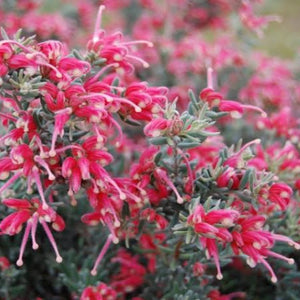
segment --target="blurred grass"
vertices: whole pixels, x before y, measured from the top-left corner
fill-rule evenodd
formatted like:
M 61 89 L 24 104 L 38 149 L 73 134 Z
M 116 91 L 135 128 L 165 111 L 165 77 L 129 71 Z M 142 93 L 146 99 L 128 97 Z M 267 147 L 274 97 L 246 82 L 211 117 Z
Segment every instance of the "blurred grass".
M 42 12 L 46 12 L 48 13 L 53 12 L 51 13 L 59 11 L 59 9 L 61 6 L 62 5 L 61 0 L 44 0 L 43 3 L 41 10 Z
M 265 35 L 263 39 L 258 42 L 258 48 L 271 55 L 279 56 L 283 58 L 291 58 L 295 56 L 298 51 L 299 54 L 300 48 L 300 0 L 267 0 L 263 8 L 262 13 L 263 14 L 279 15 L 282 19 L 281 23 L 274 22 L 270 23 L 268 28 L 265 31 Z

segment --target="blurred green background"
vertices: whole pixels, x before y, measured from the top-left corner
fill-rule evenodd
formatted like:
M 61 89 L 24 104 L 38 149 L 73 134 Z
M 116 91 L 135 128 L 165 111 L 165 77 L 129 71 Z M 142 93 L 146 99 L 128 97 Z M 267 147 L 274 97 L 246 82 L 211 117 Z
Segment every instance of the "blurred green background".
M 255 42 L 257 48 L 270 55 L 278 56 L 284 58 L 294 58 L 300 51 L 300 0 L 262 0 L 263 4 L 261 8 L 258 4 L 259 9 L 258 14 L 275 15 L 280 16 L 282 20 L 280 23 L 276 22 L 271 22 L 265 32 L 264 38 Z M 59 10 L 61 6 L 61 0 L 44 0 L 43 10 L 49 12 Z M 69 1 L 69 5 L 71 5 L 72 1 Z M 118 0 L 111 0 L 116 1 Z
M 258 43 L 259 48 L 271 55 L 279 56 L 285 58 L 293 58 L 296 54 L 300 52 L 300 0 L 266 0 L 261 13 L 266 14 L 279 15 L 282 19 L 281 23 L 274 22 L 270 23 L 269 27 L 265 31 L 265 35 L 263 39 Z

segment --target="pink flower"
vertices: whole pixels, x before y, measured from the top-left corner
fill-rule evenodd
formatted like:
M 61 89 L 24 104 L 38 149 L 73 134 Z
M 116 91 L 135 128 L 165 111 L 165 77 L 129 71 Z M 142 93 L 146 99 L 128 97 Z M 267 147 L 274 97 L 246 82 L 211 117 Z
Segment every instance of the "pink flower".
M 57 247 L 56 243 L 50 230 L 47 223 L 52 223 L 52 228 L 57 231 L 62 231 L 65 226 L 63 219 L 51 208 L 44 209 L 38 199 L 35 198 L 31 200 L 23 199 L 6 199 L 1 202 L 8 207 L 18 210 L 3 219 L 0 224 L 0 234 L 14 235 L 20 232 L 24 223 L 27 223 L 24 234 L 17 263 L 18 267 L 23 265 L 23 255 L 29 235 L 31 232 L 32 242 L 32 247 L 35 251 L 40 246 L 37 244 L 35 236 L 38 223 L 42 225 L 55 252 L 56 256 L 56 260 L 58 263 L 62 262 L 62 258 L 59 253 Z
M 203 89 L 200 93 L 200 99 L 208 103 L 210 107 L 218 107 L 220 111 L 229 112 L 232 118 L 241 118 L 245 110 L 255 111 L 261 114 L 262 118 L 266 118 L 267 114 L 259 107 L 251 105 L 242 104 L 236 101 L 229 100 L 225 100 L 221 94 L 215 92 L 213 88 L 213 69 L 208 67 L 207 72 L 207 88 Z
M 234 190 L 237 190 L 239 186 L 240 182 L 240 181 L 242 178 L 242 172 L 231 167 L 228 167 L 217 179 L 216 181 L 218 186 L 221 187 L 227 187 Z
M 248 256 L 247 263 L 252 267 L 256 266 L 256 264 L 261 263 L 265 266 L 270 273 L 272 282 L 277 282 L 277 278 L 272 268 L 266 260 L 267 257 L 274 257 L 286 261 L 290 264 L 294 264 L 294 259 L 288 258 L 270 250 L 274 245 L 275 241 L 280 241 L 285 242 L 297 249 L 300 249 L 300 245 L 296 243 L 289 238 L 284 236 L 272 233 L 262 229 L 266 219 L 262 216 L 256 215 L 258 216 L 242 216 L 237 222 L 238 226 L 232 232 L 232 236 L 233 240 L 231 246 L 233 250 L 236 255 L 243 253 Z
M 158 228 L 160 229 L 164 229 L 167 227 L 168 223 L 168 221 L 162 216 L 155 212 L 156 211 L 150 208 L 145 208 L 141 213 L 141 217 L 146 219 L 149 222 L 154 222 L 156 223 Z
M 134 70 L 133 63 L 139 62 L 143 67 L 148 68 L 149 64 L 139 57 L 133 54 L 131 49 L 131 45 L 144 44 L 152 48 L 152 43 L 142 40 L 135 41 L 129 42 L 123 41 L 123 36 L 121 32 L 117 32 L 110 35 L 106 35 L 105 31 L 100 29 L 101 22 L 102 18 L 102 13 L 105 7 L 101 4 L 98 14 L 94 32 L 93 39 L 89 41 L 87 46 L 89 51 L 93 52 L 100 58 L 104 58 L 107 64 L 113 64 L 117 66 L 117 72 L 121 73 L 130 73 Z
M 120 249 L 116 257 L 112 258 L 112 262 L 120 264 L 120 270 L 117 274 L 112 277 L 111 285 L 116 291 L 126 293 L 133 291 L 143 284 L 144 280 L 144 276 L 146 275 L 146 269 L 143 265 L 138 262 L 138 256 L 133 256 L 129 253 L 124 250 L 125 249 Z
M 133 119 L 149 121 L 153 119 L 154 116 L 161 116 L 163 112 L 162 108 L 167 103 L 167 97 L 168 89 L 165 87 L 150 87 L 144 82 L 132 82 L 126 89 L 124 93 L 124 97 L 129 100 L 140 108 L 140 111 L 135 110 L 127 105 L 121 108 L 120 113 L 125 116 L 130 115 Z
M 276 205 L 280 210 L 286 210 L 286 209 L 290 202 L 293 192 L 291 188 L 287 184 L 283 183 L 273 183 L 270 187 L 266 187 L 261 189 L 260 193 L 260 197 L 267 200 L 267 201 L 272 203 Z
M 232 237 L 230 233 L 227 228 L 234 226 L 236 221 L 240 215 L 238 211 L 230 209 L 226 209 L 212 210 L 210 212 L 206 213 L 202 205 L 198 205 L 192 213 L 188 216 L 187 223 L 188 225 L 193 227 L 195 232 L 199 235 L 201 243 L 206 250 L 208 258 L 213 257 L 218 271 L 217 276 L 218 280 L 223 278 L 220 267 L 219 256 L 216 241 L 224 243 L 224 244 L 232 241 Z

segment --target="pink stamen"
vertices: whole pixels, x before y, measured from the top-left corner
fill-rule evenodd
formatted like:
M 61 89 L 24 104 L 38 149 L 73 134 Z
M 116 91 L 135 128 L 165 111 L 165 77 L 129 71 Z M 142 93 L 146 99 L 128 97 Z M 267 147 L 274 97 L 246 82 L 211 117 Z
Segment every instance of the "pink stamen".
M 114 187 L 115 187 L 115 188 L 118 192 L 121 200 L 125 200 L 126 198 L 126 196 L 119 187 L 115 181 L 108 176 L 106 176 L 105 179 L 106 180 Z
M 144 68 L 149 68 L 150 65 L 144 60 L 142 58 L 131 55 L 128 55 L 127 53 L 126 58 L 128 58 L 132 60 L 136 61 L 142 64 Z
M 51 148 L 49 152 L 49 156 L 52 157 L 56 156 L 56 152 L 55 147 L 56 141 L 59 134 L 58 130 L 56 130 L 58 129 L 54 130 L 52 138 L 51 147 Z
M 48 226 L 44 220 L 40 220 L 40 224 L 41 223 L 52 246 L 56 255 L 56 261 L 57 263 L 61 263 L 63 259 L 62 258 L 59 253 L 57 246 L 57 245 L 51 232 Z
M 188 175 L 191 181 L 191 183 L 193 183 L 194 177 L 190 164 L 184 152 L 179 148 L 177 148 L 177 150 L 182 157 L 186 165 L 188 173 Z
M 132 193 L 128 191 L 125 191 L 125 194 L 129 196 L 128 197 L 132 199 L 137 203 L 141 202 L 141 198 L 140 198 Z
M 6 189 L 12 184 L 21 176 L 22 172 L 23 171 L 20 171 L 18 172 L 11 177 L 0 189 L 0 193 L 1 193 Z
M 114 97 L 113 100 L 119 101 L 119 102 L 128 104 L 129 105 L 133 107 L 134 107 L 136 113 L 137 112 L 141 112 L 142 110 L 141 108 L 129 100 L 124 98 L 116 97 Z
M 95 179 L 93 178 L 90 179 L 90 180 L 93 186 L 93 192 L 97 194 L 98 192 L 99 194 L 99 190 Z
M 105 8 L 105 6 L 104 5 L 100 5 L 97 16 L 95 24 L 94 32 L 93 37 L 93 42 L 97 42 L 98 40 L 97 34 L 100 28 L 101 28 L 102 18 L 102 14 Z
M 48 174 L 48 179 L 52 181 L 55 180 L 55 176 L 51 171 L 48 165 L 41 157 L 37 156 L 36 157 L 35 155 L 34 160 L 37 162 L 43 167 L 45 168 Z
M 162 177 L 162 178 L 169 186 L 173 191 L 175 194 L 177 198 L 177 203 L 181 204 L 185 201 L 183 199 L 178 192 L 176 188 L 172 182 L 164 172 L 159 169 L 157 169 L 158 174 Z
M 126 181 L 126 185 L 130 186 L 131 187 L 140 191 L 141 195 L 145 196 L 146 195 L 147 195 L 146 191 L 142 188 L 136 184 L 131 182 L 127 180 Z M 122 179 L 124 183 L 124 178 L 122 178 Z M 128 191 L 125 192 L 128 193 Z M 117 178 L 116 181 L 117 183 Z M 131 193 L 130 194 L 131 196 Z
M 243 105 L 245 104 L 242 105 L 243 109 L 251 110 L 259 112 L 263 118 L 266 118 L 267 117 L 267 113 L 264 110 L 257 106 L 249 105 Z
M 210 67 L 208 67 L 207 70 L 207 87 L 213 90 L 213 69 Z
M 115 233 L 115 229 L 112 223 L 111 217 L 109 215 L 108 217 L 104 216 L 104 221 L 108 228 L 110 232 L 110 236 L 112 237 L 112 242 L 116 244 L 119 242 L 119 238 L 117 237 Z
M 97 136 L 97 141 L 99 142 L 103 142 L 104 139 L 99 130 L 97 126 L 94 124 L 93 127 L 93 129 L 95 133 Z
M 139 186 L 135 184 L 130 183 L 130 185 L 137 189 L 138 191 L 139 189 L 139 193 L 140 192 L 142 196 L 146 196 L 147 194 L 145 190 Z
M 14 117 L 9 114 L 5 114 L 0 112 L 0 117 L 2 117 L 10 120 L 16 122 L 17 120 L 18 119 Z
M 259 259 L 259 263 L 260 262 L 267 268 L 271 275 L 271 281 L 274 283 L 278 282 L 277 281 L 277 277 L 274 272 L 272 268 L 269 264 L 264 258 L 260 257 Z
M 260 139 L 256 139 L 254 140 L 249 142 L 244 145 L 236 154 L 236 155 L 240 155 L 244 150 L 252 145 L 256 144 L 260 144 L 261 142 L 261 140 Z
M 294 264 L 294 259 L 286 257 L 282 255 L 272 251 L 268 251 L 267 253 L 269 256 L 273 256 L 274 257 L 285 261 L 289 263 L 287 264 L 292 264 L 290 265 Z
M 57 136 L 58 138 L 59 134 L 62 138 L 64 130 L 63 132 L 63 130 L 64 126 L 69 119 L 69 115 L 72 113 L 72 109 L 69 107 L 65 108 L 56 112 L 55 121 L 55 126 L 52 138 L 51 147 L 49 154 L 52 158 L 53 157 L 56 155 L 55 146 L 57 140 Z
M 29 176 L 27 179 L 27 194 L 32 194 L 33 190 L 32 192 L 32 176 Z
M 97 74 L 92 77 L 92 82 L 96 82 L 100 76 L 104 74 L 105 72 L 111 68 L 115 68 L 119 67 L 119 64 L 117 63 L 113 63 L 108 65 L 107 65 L 100 70 Z
M 62 74 L 61 73 L 57 68 L 45 61 L 45 62 L 40 60 L 35 62 L 38 63 L 36 64 L 47 67 L 53 70 L 54 72 L 55 70 L 56 75 L 58 78 L 62 78 Z M 46 58 L 42 53 L 38 52 L 33 52 L 29 55 L 33 56 L 32 55 L 43 57 L 41 58 L 47 60 L 47 56 Z
M 39 148 L 40 152 L 40 157 L 44 158 L 47 157 L 46 153 L 44 152 L 42 143 L 39 137 L 37 136 L 34 137 L 34 138 Z
M 18 47 L 27 52 L 31 52 L 32 51 L 20 43 L 16 41 L 12 40 L 2 40 L 4 41 L 0 41 L 0 45 L 8 43 L 9 44 L 17 45 Z
M 285 236 L 284 236 L 277 234 L 272 234 L 273 239 L 278 241 L 287 242 L 291 247 L 292 245 L 295 249 L 300 250 L 300 244 L 295 242 L 291 239 Z
M 39 246 L 36 241 L 36 232 L 38 221 L 38 214 L 36 213 L 33 215 L 32 222 L 31 236 L 32 240 L 32 249 L 36 250 L 37 248 L 38 250 Z
M 70 145 L 54 150 L 57 152 L 55 153 L 60 153 L 65 151 L 68 150 L 72 149 L 82 151 L 84 151 L 80 146 L 76 145 Z
M 123 132 L 121 127 L 117 121 L 112 117 L 109 118 L 109 119 L 111 123 L 113 123 L 117 129 L 118 133 L 120 137 L 120 139 L 123 139 Z
M 32 225 L 32 223 L 31 222 L 27 222 L 27 224 L 22 241 L 20 249 L 19 257 L 16 263 L 19 267 L 23 265 L 23 256 L 28 239 L 29 235 Z
M 149 47 L 153 47 L 153 43 L 149 41 L 145 40 L 134 40 L 136 41 L 132 41 L 124 42 L 120 43 L 121 45 L 128 46 L 140 44 L 144 44 L 148 46 Z
M 219 258 L 218 252 L 215 240 L 209 239 L 207 239 L 206 243 L 208 258 L 213 257 L 217 269 L 217 273 L 216 278 L 219 280 L 223 279 L 223 276 L 221 270 Z
M 115 221 L 114 221 L 113 225 L 116 227 L 120 227 L 120 225 L 121 225 L 116 213 L 115 210 L 111 204 L 110 201 L 105 201 L 105 205 L 109 208 L 107 210 L 112 214 Z M 114 235 L 115 237 L 113 238 L 118 238 Z
M 77 204 L 77 200 L 75 198 L 74 194 L 70 194 L 72 195 L 69 195 L 70 199 L 70 203 L 72 206 L 76 206 Z
M 112 237 L 113 236 L 109 235 L 106 241 L 97 258 L 92 270 L 91 269 L 91 274 L 92 276 L 96 276 L 97 272 L 97 269 L 109 247 L 112 241 Z
M 44 209 L 48 209 L 49 206 L 48 205 L 46 202 L 43 191 L 43 189 L 39 174 L 38 175 L 38 170 L 33 170 L 33 176 L 36 182 L 36 185 L 41 198 L 43 204 L 42 208 Z

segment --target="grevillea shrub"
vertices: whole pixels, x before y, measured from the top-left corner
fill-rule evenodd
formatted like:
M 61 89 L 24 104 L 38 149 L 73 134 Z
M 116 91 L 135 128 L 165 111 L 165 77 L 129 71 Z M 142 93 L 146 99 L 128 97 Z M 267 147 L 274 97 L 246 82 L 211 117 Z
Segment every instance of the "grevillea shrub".
M 271 21 L 279 21 L 278 17 L 256 15 L 257 1 L 238 0 L 174 1 L 169 0 L 155 1 L 61 1 L 62 8 L 69 8 L 69 15 L 58 12 L 44 13 L 42 1 L 23 0 L 0 2 L 0 15 L 3 20 L 0 45 L 0 200 L 0 299 L 60 299 L 101 300 L 128 299 L 139 300 L 168 299 L 172 300 L 299 299 L 300 265 L 299 207 L 300 195 L 300 124 L 299 107 L 300 99 L 299 66 L 243 48 L 243 41 L 263 36 L 263 28 Z M 103 30 L 102 16 L 106 16 L 107 31 Z M 213 37 L 208 40 L 204 31 Z M 245 39 L 238 38 L 241 31 Z

